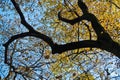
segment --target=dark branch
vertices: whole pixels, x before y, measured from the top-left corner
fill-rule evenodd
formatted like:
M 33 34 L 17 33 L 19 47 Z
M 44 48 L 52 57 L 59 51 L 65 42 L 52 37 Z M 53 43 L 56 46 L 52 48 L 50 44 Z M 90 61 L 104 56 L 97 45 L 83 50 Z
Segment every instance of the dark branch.
M 111 52 L 115 55 L 120 58 L 120 44 L 117 43 L 112 40 L 110 36 L 105 30 L 100 23 L 97 18 L 94 14 L 88 12 L 88 8 L 85 3 L 81 0 L 78 0 L 78 5 L 81 10 L 82 10 L 83 14 L 80 18 L 80 16 L 77 16 L 79 17 L 71 20 L 61 17 L 60 13 L 62 12 L 59 12 L 58 14 L 58 18 L 64 22 L 68 23 L 73 25 L 74 24 L 79 22 L 83 20 L 87 20 L 90 21 L 94 30 L 97 35 L 97 41 L 100 46 L 98 46 L 95 48 L 99 47 L 98 48 Z M 73 46 L 72 44 L 71 46 Z M 67 45 L 66 47 L 68 47 Z M 89 47 L 91 47 L 90 45 Z
M 58 18 L 63 21 L 69 23 L 73 25 L 74 24 L 79 22 L 83 20 L 86 20 L 91 21 L 93 29 L 94 29 L 98 37 L 99 37 L 97 41 L 87 40 L 75 42 L 73 42 L 61 45 L 55 44 L 54 44 L 53 40 L 49 37 L 41 33 L 34 30 L 26 21 L 23 14 L 20 9 L 18 4 L 14 1 L 16 0 L 11 0 L 13 4 L 15 7 L 15 8 L 19 14 L 21 18 L 21 23 L 31 32 L 27 32 L 12 36 L 4 45 L 5 47 L 5 63 L 7 63 L 7 50 L 10 43 L 19 38 L 22 38 L 27 36 L 31 36 L 36 37 L 43 40 L 44 41 L 49 44 L 52 49 L 52 52 L 53 54 L 60 53 L 70 50 L 72 50 L 80 48 L 88 48 L 86 47 L 93 48 L 99 48 L 107 51 L 112 52 L 118 57 L 120 58 L 120 45 L 112 40 L 107 32 L 106 32 L 97 19 L 93 14 L 89 13 L 88 14 L 88 9 L 86 5 L 81 1 L 83 0 L 77 0 L 79 1 L 79 5 L 83 12 L 83 15 L 82 16 L 78 16 L 78 18 L 76 18 L 72 20 L 71 20 L 61 17 L 60 13 L 62 12 L 59 12 L 58 14 Z
M 87 28 L 88 29 L 90 38 L 88 39 L 92 40 L 92 36 L 91 31 L 89 25 L 87 25 L 84 21 L 83 23 Z
M 61 14 L 61 10 L 58 14 L 59 21 L 60 19 L 62 21 L 70 24 L 73 25 L 85 19 L 85 18 L 84 14 L 83 16 L 77 16 L 79 17 L 71 20 L 70 20 L 62 17 Z
M 61 45 L 57 45 L 57 43 L 52 50 L 54 51 L 52 52 L 53 54 L 57 53 L 61 53 L 66 51 L 71 50 L 82 48 L 89 48 L 87 47 L 96 48 L 100 48 L 100 46 L 98 42 L 96 41 L 89 40 L 85 40 L 83 41 L 73 42 Z
M 90 40 L 85 40 L 83 41 L 73 42 L 61 45 L 57 45 L 56 43 L 52 49 L 52 53 L 54 54 L 58 53 L 61 54 L 61 53 L 66 51 L 71 50 L 82 48 L 99 48 L 103 50 L 105 50 L 112 53 L 119 58 L 120 58 L 120 45 L 118 43 L 114 42 L 113 41 L 110 45 L 108 41 L 108 43 L 106 42 L 102 42 Z
M 7 52 L 9 44 L 13 42 L 14 40 L 25 37 L 30 36 L 36 37 L 41 39 L 47 43 L 52 47 L 54 46 L 54 44 L 52 40 L 52 39 L 45 35 L 38 32 L 32 32 L 34 33 L 30 32 L 26 32 L 24 33 L 18 34 L 13 36 L 4 44 L 3 45 L 5 48 L 5 63 L 8 63 L 6 62 L 7 60 Z
M 104 37 L 101 35 L 107 34 L 107 36 L 106 37 L 111 40 L 111 39 L 109 35 L 102 26 L 99 21 L 95 15 L 91 13 L 87 13 L 86 15 L 85 13 L 86 19 L 86 20 L 90 21 L 94 30 L 97 35 L 97 38 L 100 39 L 102 38 L 100 37 Z
M 29 25 L 26 21 L 24 16 L 19 6 L 15 1 L 16 0 L 11 0 L 17 12 L 18 12 L 21 19 L 21 23 L 31 32 L 35 31 L 33 27 L 30 26 L 32 25 Z
M 78 5 L 81 9 L 83 13 L 84 14 L 88 13 L 88 8 L 84 2 L 82 1 L 84 0 L 78 0 Z
M 117 4 L 116 5 L 113 1 L 112 3 L 112 0 L 109 1 L 109 2 L 116 6 L 119 10 L 120 8 Z

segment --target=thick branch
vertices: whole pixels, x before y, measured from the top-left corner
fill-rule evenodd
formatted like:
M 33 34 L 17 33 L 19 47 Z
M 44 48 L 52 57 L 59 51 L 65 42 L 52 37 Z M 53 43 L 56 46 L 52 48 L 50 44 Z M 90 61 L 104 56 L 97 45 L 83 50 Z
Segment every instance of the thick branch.
M 107 34 L 106 37 L 106 38 L 111 39 L 109 35 L 102 26 L 95 15 L 91 13 L 87 13 L 86 15 L 85 13 L 86 19 L 86 20 L 90 21 L 94 30 L 97 35 L 98 39 L 102 39 L 100 38 L 104 36 L 101 35 Z
M 11 0 L 15 8 L 19 15 L 21 19 L 21 23 L 30 31 L 32 32 L 35 31 L 33 27 L 31 27 L 31 25 L 27 23 L 23 14 L 19 6 L 15 1 L 16 0 Z
M 31 32 L 26 32 L 24 33 L 18 34 L 11 37 L 4 45 L 5 46 L 7 46 L 12 42 L 17 39 L 22 38 L 27 36 L 31 36 L 39 38 L 43 40 L 50 45 L 53 45 L 53 43 L 52 39 L 45 35 L 38 32 L 30 33 Z
M 83 41 L 73 42 L 61 45 L 57 45 L 57 43 L 52 50 L 54 51 L 52 52 L 53 54 L 57 53 L 61 53 L 66 51 L 71 50 L 82 48 L 89 48 L 87 47 L 95 48 L 99 48 L 100 46 L 98 42 L 96 41 L 89 40 L 85 40 Z
M 118 42 L 111 41 L 113 42 L 108 43 L 110 42 L 106 43 L 108 42 L 104 42 L 102 45 L 102 48 L 101 49 L 105 50 L 112 53 L 120 59 L 120 44 L 116 43 Z
M 58 18 L 64 22 L 72 24 L 72 25 L 79 22 L 83 20 L 87 20 L 90 21 L 94 30 L 97 35 L 97 42 L 99 43 L 95 43 L 101 45 L 96 47 L 97 48 L 98 48 L 111 52 L 115 55 L 120 58 L 120 44 L 117 43 L 112 40 L 110 36 L 105 30 L 99 22 L 95 15 L 91 13 L 88 12 L 88 8 L 85 3 L 81 0 L 78 0 L 78 5 L 81 9 L 83 13 L 84 14 L 80 17 L 79 15 L 77 18 L 71 20 L 61 17 L 60 13 L 62 12 L 59 12 L 58 14 Z M 72 46 L 73 46 L 74 45 L 69 45 Z M 70 48 L 74 49 L 72 47 Z M 66 47 L 68 47 L 67 45 Z M 89 47 L 91 47 L 90 45 Z M 78 44 L 79 46 L 79 43 Z
M 88 8 L 82 0 L 78 0 L 78 4 L 81 9 L 83 13 L 83 15 L 82 16 L 78 16 L 77 18 L 71 20 L 64 18 L 60 15 L 61 11 L 58 13 L 58 18 L 64 22 L 68 23 L 72 25 L 79 22 L 83 20 L 87 20 L 91 22 L 93 28 L 99 39 L 100 36 L 101 38 L 101 32 L 102 34 L 105 33 L 107 34 L 103 27 L 102 26 L 99 22 L 95 15 L 93 15 L 93 14 L 88 12 Z M 109 38 L 111 37 L 109 36 L 108 36 Z
M 36 37 L 41 39 L 47 43 L 52 47 L 54 46 L 54 44 L 52 40 L 52 39 L 45 35 L 38 32 L 32 32 L 34 33 L 30 32 L 27 32 L 19 34 L 13 36 L 4 44 L 2 45 L 5 46 L 5 63 L 7 63 L 7 52 L 9 44 L 13 42 L 14 40 L 28 36 L 31 36 Z
M 78 0 L 78 5 L 81 9 L 83 13 L 84 14 L 88 13 L 88 8 L 84 2 L 82 1 L 84 0 Z
M 24 16 L 20 9 L 18 5 L 15 1 L 16 0 L 11 0 L 16 9 L 19 14 L 21 18 L 21 23 L 31 32 L 27 32 L 23 33 L 13 36 L 4 44 L 5 48 L 5 63 L 7 63 L 7 50 L 10 43 L 19 38 L 22 38 L 27 36 L 31 36 L 36 37 L 43 40 L 44 41 L 49 44 L 52 49 L 52 53 L 54 54 L 56 53 L 60 53 L 70 50 L 72 50 L 80 48 L 88 48 L 86 47 L 93 48 L 99 48 L 107 51 L 112 52 L 118 57 L 120 58 L 120 46 L 117 42 L 116 44 L 113 40 L 112 41 L 108 33 L 106 33 L 104 29 L 98 21 L 96 17 L 93 14 L 89 13 L 88 12 L 87 8 L 85 7 L 88 7 L 84 4 L 82 3 L 84 2 L 79 2 L 80 9 L 81 8 L 85 8 L 81 10 L 84 12 L 83 13 L 83 14 L 80 18 L 78 15 L 78 18 L 71 20 L 66 19 L 61 17 L 60 12 L 58 14 L 59 19 L 65 22 L 72 24 L 74 24 L 83 20 L 86 20 L 91 21 L 92 25 L 92 26 L 94 29 L 96 33 L 101 40 L 94 41 L 90 40 L 79 41 L 77 42 L 73 42 L 61 45 L 55 44 L 53 42 L 51 38 L 45 35 L 40 33 L 40 32 L 35 31 L 25 20 Z M 104 40 L 105 37 L 106 39 L 106 35 L 108 40 Z M 86 10 L 85 12 L 83 11 Z M 80 1 L 82 0 L 78 0 Z M 109 40 L 111 41 L 108 41 Z
M 99 48 L 103 50 L 105 50 L 112 53 L 119 58 L 120 58 L 120 45 L 117 43 L 113 42 L 112 44 L 108 42 L 109 43 L 105 42 L 102 42 L 90 40 L 85 40 L 83 41 L 73 42 L 61 45 L 57 45 L 56 43 L 52 49 L 52 52 L 53 54 L 65 52 L 65 51 L 77 49 L 82 48 Z

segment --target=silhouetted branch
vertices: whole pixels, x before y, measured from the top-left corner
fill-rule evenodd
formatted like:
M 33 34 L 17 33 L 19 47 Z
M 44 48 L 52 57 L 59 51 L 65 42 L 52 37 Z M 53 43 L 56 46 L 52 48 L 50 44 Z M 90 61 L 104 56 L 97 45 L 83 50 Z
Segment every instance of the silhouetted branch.
M 43 40 L 51 46 L 51 47 L 55 45 L 54 44 L 52 40 L 52 39 L 45 35 L 38 32 L 27 32 L 19 34 L 13 36 L 4 44 L 2 45 L 5 46 L 5 63 L 8 63 L 6 62 L 7 60 L 7 52 L 9 44 L 13 42 L 14 40 L 28 36 L 31 36 L 36 37 Z
M 88 8 L 84 2 L 82 1 L 84 0 L 78 0 L 78 5 L 81 9 L 83 13 L 84 14 L 88 13 Z
M 86 40 L 75 42 L 68 43 L 59 45 L 54 43 L 52 39 L 49 37 L 39 32 L 35 31 L 31 25 L 27 23 L 22 12 L 21 11 L 18 4 L 14 1 L 16 0 L 11 0 L 21 19 L 21 23 L 30 31 L 28 32 L 27 32 L 19 34 L 13 36 L 3 45 L 5 48 L 5 63 L 7 63 L 7 53 L 8 47 L 14 40 L 28 36 L 32 36 L 43 40 L 44 41 L 49 44 L 49 45 L 52 49 L 52 52 L 53 54 L 65 52 L 65 51 L 77 49 L 82 48 L 98 48 L 111 52 L 119 58 L 120 58 L 120 45 L 112 40 L 110 36 L 104 29 L 101 25 L 96 17 L 92 14 L 88 12 L 88 9 L 84 2 L 81 1 L 83 0 L 78 0 L 79 4 L 78 2 L 80 8 L 82 9 L 83 13 L 83 15 L 82 16 L 78 16 L 78 17 L 72 20 L 71 20 L 61 17 L 61 10 L 58 14 L 58 18 L 63 21 L 67 23 L 69 23 L 73 25 L 74 24 L 79 22 L 83 20 L 87 20 L 91 22 L 92 26 L 96 33 L 98 38 L 97 41 L 87 40 Z
M 117 43 L 112 40 L 110 36 L 105 30 L 100 23 L 94 14 L 88 12 L 88 8 L 85 3 L 81 0 L 78 0 L 78 5 L 81 10 L 82 10 L 83 14 L 82 16 L 78 16 L 77 18 L 71 20 L 64 18 L 60 15 L 61 11 L 58 13 L 58 18 L 62 21 L 73 25 L 74 24 L 79 22 L 83 20 L 86 20 L 90 21 L 94 30 L 97 35 L 97 41 L 100 46 L 96 46 L 104 50 L 106 50 L 113 53 L 115 55 L 120 58 L 120 44 Z
M 109 2 L 116 6 L 119 10 L 120 8 L 117 4 L 116 4 L 110 0 Z
M 11 1 L 13 4 L 17 12 L 18 12 L 21 19 L 21 23 L 30 31 L 32 32 L 35 31 L 33 27 L 31 27 L 31 25 L 27 23 L 23 14 L 19 6 L 20 5 L 16 3 L 15 0 L 11 0 Z
M 97 41 L 89 40 L 82 40 L 84 41 L 73 42 L 61 45 L 57 45 L 57 43 L 53 49 L 52 48 L 53 52 L 52 51 L 53 54 L 57 53 L 61 53 L 66 51 L 71 50 L 82 48 L 89 48 L 87 47 L 95 48 L 100 48 L 100 46 L 98 42 Z
M 85 16 L 84 15 L 82 16 L 77 16 L 79 17 L 71 20 L 70 20 L 62 17 L 61 14 L 61 10 L 58 14 L 58 16 L 59 20 L 63 21 L 72 25 L 73 25 L 83 20 L 85 20 Z
M 83 23 L 87 28 L 88 29 L 90 38 L 88 39 L 92 40 L 92 36 L 91 31 L 89 25 L 87 25 L 84 21 Z

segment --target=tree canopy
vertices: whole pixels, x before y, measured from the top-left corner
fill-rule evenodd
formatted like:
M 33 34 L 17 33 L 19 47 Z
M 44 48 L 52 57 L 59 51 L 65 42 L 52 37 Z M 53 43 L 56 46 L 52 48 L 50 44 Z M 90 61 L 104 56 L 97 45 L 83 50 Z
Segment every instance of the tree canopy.
M 0 4 L 1 7 L 0 10 L 4 13 L 0 13 L 1 23 L 0 21 L 1 31 L 0 29 L 2 43 L 1 41 L 1 53 L 3 53 L 1 56 L 1 61 L 5 66 L 2 68 L 6 67 L 7 73 L 5 76 L 5 72 L 1 73 L 1 77 L 7 79 L 15 79 L 13 80 L 19 79 L 30 80 L 35 79 L 48 80 L 52 80 L 56 79 L 61 80 L 71 79 L 76 80 L 83 80 L 110 79 L 112 80 L 120 78 L 120 48 L 120 14 L 119 16 L 120 10 L 120 1 L 118 0 L 60 0 L 24 0 L 26 1 L 18 0 L 10 0 L 8 1 L 1 1 Z M 3 70 L 5 69 L 0 69 Z

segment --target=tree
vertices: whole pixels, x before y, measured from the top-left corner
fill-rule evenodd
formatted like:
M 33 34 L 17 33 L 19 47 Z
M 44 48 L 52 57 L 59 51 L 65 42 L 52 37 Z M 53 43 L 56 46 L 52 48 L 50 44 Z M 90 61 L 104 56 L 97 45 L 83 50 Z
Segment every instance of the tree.
M 62 59 L 60 62 L 64 62 L 64 65 L 68 62 L 66 62 L 67 59 L 69 63 L 69 58 L 68 56 L 72 54 L 67 55 L 67 57 L 65 58 L 64 58 L 67 51 L 71 50 L 75 50 L 76 51 L 70 52 L 72 53 L 76 52 L 77 54 L 75 54 L 76 56 L 73 56 L 73 58 L 77 56 L 79 54 L 83 53 L 87 54 L 87 52 L 92 51 L 90 50 L 94 51 L 95 48 L 99 48 L 100 49 L 105 50 L 112 53 L 119 58 L 120 58 L 120 47 L 119 43 L 115 42 L 104 28 L 99 21 L 95 15 L 89 12 L 89 8 L 86 5 L 82 0 L 78 0 L 77 4 L 79 9 L 81 9 L 82 15 L 78 14 L 80 12 L 73 10 L 67 6 L 69 10 L 70 13 L 73 13 L 73 16 L 70 17 L 73 19 L 68 19 L 61 16 L 64 16 L 63 11 L 64 10 L 59 11 L 58 14 L 58 19 L 66 23 L 63 24 L 67 24 L 68 23 L 75 26 L 72 27 L 77 27 L 76 30 L 78 27 L 78 32 L 74 29 L 76 32 L 78 36 L 77 37 L 78 41 L 66 43 L 63 40 L 63 44 L 59 44 L 53 41 L 53 39 L 47 35 L 40 32 L 36 30 L 27 22 L 23 13 L 17 2 L 15 0 L 11 0 L 16 10 L 19 15 L 21 20 L 21 24 L 25 25 L 23 26 L 29 31 L 21 33 L 11 36 L 11 38 L 3 45 L 5 48 L 5 63 L 9 65 L 12 71 L 10 71 L 15 73 L 9 73 L 9 77 L 11 74 L 15 76 L 13 77 L 16 78 L 16 76 L 20 74 L 22 75 L 24 79 L 27 79 L 23 76 L 29 76 L 29 79 L 31 75 L 33 76 L 36 74 L 32 74 L 35 72 L 32 72 L 31 68 L 32 67 L 23 67 L 25 66 L 14 67 L 12 58 L 13 58 L 12 54 L 13 55 L 17 46 L 16 46 L 18 39 L 22 38 L 27 37 L 26 39 L 28 39 L 28 36 L 31 36 L 36 38 L 41 39 L 45 42 L 47 42 L 43 44 L 42 42 L 38 43 L 41 45 L 36 45 L 44 48 L 41 51 L 42 55 L 43 54 L 45 50 L 45 54 L 46 52 L 45 58 L 48 59 L 49 59 L 50 55 L 50 48 L 51 48 L 52 52 L 52 54 L 60 54 L 62 55 Z M 89 36 L 89 39 L 87 40 L 79 40 L 80 38 L 80 34 L 79 36 L 80 31 L 79 27 L 76 26 L 83 25 L 87 27 Z M 9 46 L 13 41 L 15 41 L 14 45 L 15 45 L 13 48 L 13 52 L 8 52 Z M 85 74 L 84 73 L 82 74 L 87 76 L 88 74 L 90 75 L 92 74 L 86 73 L 86 69 L 85 71 L 82 64 L 75 62 L 76 63 L 80 66 Z M 95 31 L 96 35 L 96 40 L 92 40 L 93 38 L 91 30 L 92 29 Z M 55 67 L 61 67 L 63 66 L 59 65 L 59 62 L 54 65 L 52 66 Z M 69 3 L 70 2 L 66 0 L 65 3 L 67 5 L 73 5 Z M 86 20 L 90 22 L 91 23 L 91 27 L 87 24 L 89 23 L 82 20 Z M 30 75 L 23 74 L 25 72 L 30 72 Z M 30 48 L 26 50 L 26 54 L 28 54 L 28 51 L 32 48 Z M 59 75 L 61 76 L 57 76 L 56 78 L 60 78 L 64 75 Z M 25 58 L 24 56 L 24 60 L 28 61 L 29 58 Z M 64 66 L 67 72 L 67 71 L 69 72 L 68 68 Z M 39 76 L 40 79 L 43 79 L 43 76 Z M 91 59 L 88 57 L 83 57 L 86 59 Z M 51 47 L 49 48 L 47 47 L 45 47 L 45 45 L 49 46 Z M 79 51 L 79 48 L 86 48 L 86 50 L 84 49 L 80 49 Z M 70 64 L 74 67 L 75 65 L 74 66 L 71 62 Z M 40 60 L 36 60 L 36 62 L 34 63 L 36 63 Z M 41 6 L 41 2 L 37 2 L 40 4 Z M 58 73 L 60 71 L 62 70 L 58 70 Z M 45 64 L 43 63 L 40 66 Z M 66 42 L 70 39 L 66 40 Z M 49 21 L 52 22 L 52 20 Z M 82 23 L 82 24 L 80 23 L 81 21 Z M 34 68 L 32 68 L 32 69 L 36 69 Z M 52 67 L 51 71 L 53 69 Z M 57 71 L 57 70 L 55 71 L 56 73 Z M 100 73 L 101 75 L 103 74 L 101 73 Z M 119 27 L 118 30 L 119 32 Z M 33 54 L 30 56 L 31 57 Z M 50 62 L 53 63 L 55 62 Z M 48 64 L 50 63 L 45 63 Z M 46 75 L 48 74 L 47 72 Z M 78 73 L 73 73 L 76 74 Z M 75 19 L 74 17 L 75 15 Z M 73 36 L 75 36 L 74 34 Z M 78 49 L 76 50 L 74 49 Z M 35 49 L 34 51 L 36 51 Z M 74 76 L 76 76 L 75 74 Z M 28 1 L 29 3 L 29 0 Z M 20 45 L 20 42 L 19 43 Z M 23 71 L 20 71 L 21 70 Z M 37 72 L 36 73 L 37 75 Z

